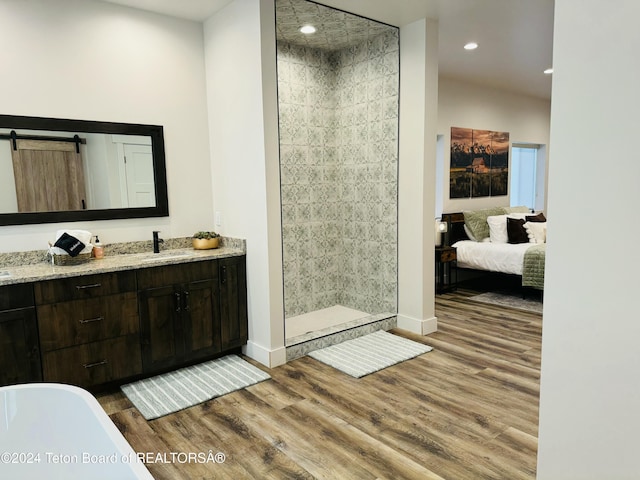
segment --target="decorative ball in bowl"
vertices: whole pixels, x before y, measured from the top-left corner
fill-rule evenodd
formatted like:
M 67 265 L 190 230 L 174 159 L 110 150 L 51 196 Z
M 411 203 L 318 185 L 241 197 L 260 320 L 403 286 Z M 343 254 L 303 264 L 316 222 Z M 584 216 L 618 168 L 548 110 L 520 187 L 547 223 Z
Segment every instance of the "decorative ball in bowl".
M 220 241 L 220 235 L 215 232 L 211 231 L 202 231 L 194 234 L 192 238 L 192 244 L 194 249 L 198 250 L 202 250 L 218 248 Z

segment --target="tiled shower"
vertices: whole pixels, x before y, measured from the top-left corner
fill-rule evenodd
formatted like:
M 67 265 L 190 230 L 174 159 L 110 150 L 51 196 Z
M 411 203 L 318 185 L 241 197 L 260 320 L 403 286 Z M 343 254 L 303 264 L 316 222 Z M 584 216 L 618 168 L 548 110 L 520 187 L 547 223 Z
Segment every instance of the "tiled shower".
M 309 2 L 297 0 L 277 0 L 277 53 L 285 315 L 286 319 L 340 305 L 369 316 L 387 313 L 393 316 L 397 310 L 398 103 L 399 85 L 399 42 L 397 29 Z M 297 30 L 303 21 L 319 25 L 320 40 L 296 40 Z

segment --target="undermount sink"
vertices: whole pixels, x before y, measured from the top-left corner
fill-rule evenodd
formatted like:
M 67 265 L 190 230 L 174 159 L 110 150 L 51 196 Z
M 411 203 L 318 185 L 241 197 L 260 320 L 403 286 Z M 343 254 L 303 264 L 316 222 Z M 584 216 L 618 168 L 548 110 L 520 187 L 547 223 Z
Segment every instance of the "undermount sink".
M 146 262 L 151 262 L 159 260 L 165 260 L 180 259 L 188 257 L 193 256 L 193 252 L 166 252 L 164 253 L 159 253 L 149 254 L 149 256 L 141 261 Z

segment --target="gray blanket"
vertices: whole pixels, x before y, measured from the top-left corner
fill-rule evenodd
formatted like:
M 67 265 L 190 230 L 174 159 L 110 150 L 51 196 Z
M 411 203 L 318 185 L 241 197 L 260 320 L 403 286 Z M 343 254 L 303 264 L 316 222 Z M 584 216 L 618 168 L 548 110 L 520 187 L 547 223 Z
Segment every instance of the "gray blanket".
M 522 286 L 535 288 L 540 290 L 544 290 L 544 278 L 545 262 L 546 244 L 536 244 L 527 249 L 524 257 L 522 281 Z

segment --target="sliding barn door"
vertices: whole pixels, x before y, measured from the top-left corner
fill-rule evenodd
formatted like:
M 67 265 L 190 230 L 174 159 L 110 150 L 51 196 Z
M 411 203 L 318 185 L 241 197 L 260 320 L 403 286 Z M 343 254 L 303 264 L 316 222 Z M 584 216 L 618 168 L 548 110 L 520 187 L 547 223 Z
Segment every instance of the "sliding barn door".
M 66 142 L 43 140 L 25 140 L 16 140 L 16 148 L 12 147 L 12 156 L 16 188 L 18 208 L 18 212 L 35 212 L 81 210 L 86 208 L 86 189 L 81 154 L 76 152 L 76 144 L 72 142 Z

